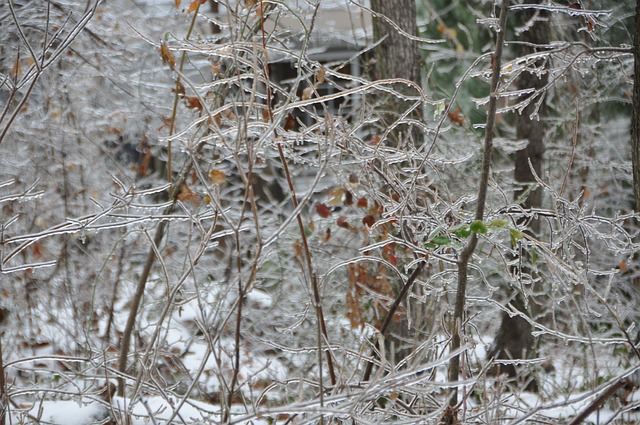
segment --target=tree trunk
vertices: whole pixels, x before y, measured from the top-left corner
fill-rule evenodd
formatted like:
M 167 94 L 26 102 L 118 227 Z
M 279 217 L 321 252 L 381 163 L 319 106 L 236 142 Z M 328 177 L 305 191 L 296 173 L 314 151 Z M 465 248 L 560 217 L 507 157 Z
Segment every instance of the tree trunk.
M 540 103 L 537 117 L 532 115 L 536 113 L 537 101 L 533 100 L 517 117 L 517 136 L 519 140 L 526 139 L 528 143 L 525 149 L 516 152 L 514 177 L 517 185 L 514 196 L 517 201 L 535 182 L 535 175 L 540 175 L 542 169 L 544 150 L 544 123 L 540 120 L 546 113 L 545 102 Z M 489 355 L 497 359 L 525 359 L 531 356 L 534 350 L 534 340 L 531 326 L 524 318 L 517 316 L 512 317 L 503 311 L 500 327 Z M 523 35 L 522 41 L 524 45 L 520 56 L 531 54 L 539 50 L 536 46 L 549 44 L 550 38 L 550 27 L 547 13 L 540 11 L 535 23 Z M 539 75 L 529 72 L 523 72 L 519 77 L 516 84 L 518 89 L 534 88 L 540 91 L 548 82 L 548 73 Z M 538 208 L 542 206 L 542 188 L 539 187 L 529 193 L 520 206 L 526 209 Z M 510 304 L 519 311 L 528 314 L 523 293 L 516 291 Z M 538 234 L 540 230 L 540 221 L 534 218 L 530 223 L 527 231 L 532 234 Z M 516 377 L 516 369 L 514 365 L 502 365 L 499 372 L 505 372 L 512 377 Z M 534 17 L 534 12 L 522 13 L 523 24 Z M 535 381 L 531 380 L 528 386 L 529 390 L 538 390 Z M 548 64 L 540 60 L 535 66 L 547 68 Z M 531 270 L 522 269 L 515 272 L 531 274 Z M 539 0 L 534 3 L 542 4 Z
M 374 13 L 372 22 L 374 41 L 384 40 L 374 49 L 375 62 L 373 68 L 373 76 L 377 79 L 384 79 L 401 78 L 415 83 L 421 87 L 421 59 L 417 41 L 408 37 L 417 35 L 416 0 L 371 0 L 371 8 Z M 403 101 L 390 95 L 380 96 L 378 111 L 387 111 L 380 115 L 382 130 L 387 129 L 396 121 L 400 114 L 412 106 L 412 102 Z M 408 139 L 415 144 L 421 143 L 421 132 L 415 127 L 409 129 L 405 126 L 399 126 L 389 134 L 397 147 Z M 415 96 L 417 93 L 415 89 L 404 85 L 395 85 L 398 91 Z M 422 120 L 422 108 L 417 108 L 412 111 L 408 118 L 418 120 Z
M 421 86 L 421 59 L 417 41 L 408 37 L 417 35 L 416 0 L 371 0 L 371 8 L 373 12 L 373 28 L 374 42 L 382 41 L 374 50 L 374 64 L 372 71 L 374 79 L 385 79 L 402 78 Z M 403 316 L 401 320 L 389 324 L 385 337 L 385 349 L 389 354 L 388 358 L 394 366 L 409 354 L 414 344 L 414 335 L 409 328 L 407 317 Z M 385 131 L 409 108 L 416 102 L 408 102 L 386 94 L 381 94 L 375 97 L 377 113 L 380 119 L 381 131 Z M 422 133 L 416 126 L 397 125 L 389 134 L 391 143 L 398 147 L 406 143 L 417 144 L 421 143 Z M 415 96 L 418 92 L 405 84 L 398 84 L 393 88 L 400 92 Z M 422 120 L 422 108 L 418 107 L 407 118 L 417 120 Z M 409 302 L 407 296 L 403 304 Z M 395 292 L 400 294 L 400 287 Z
M 634 189 L 635 205 L 635 212 L 640 211 L 640 80 L 640 0 L 638 0 L 636 6 L 635 22 L 634 45 L 633 54 L 634 52 L 634 84 L 632 102 L 631 137 L 632 151 L 633 185 Z
M 392 21 L 404 32 L 413 36 L 417 34 L 416 7 L 415 0 L 371 0 L 371 8 L 377 14 L 373 18 L 373 28 L 374 40 L 377 41 L 385 37 L 384 41 L 375 48 L 375 77 L 379 79 L 394 78 L 403 78 L 420 84 L 420 55 L 417 42 L 400 33 L 388 20 Z

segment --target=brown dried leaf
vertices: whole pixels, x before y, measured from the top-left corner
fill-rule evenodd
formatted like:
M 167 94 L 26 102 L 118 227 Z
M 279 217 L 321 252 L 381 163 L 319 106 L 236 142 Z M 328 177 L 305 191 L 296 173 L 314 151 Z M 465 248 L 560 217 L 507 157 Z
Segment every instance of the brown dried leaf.
M 199 202 L 199 198 L 198 194 L 194 192 L 190 189 L 186 183 L 183 183 L 181 187 L 180 191 L 178 195 L 178 199 L 183 202 L 189 202 L 197 204 Z
M 312 87 L 308 87 L 304 89 L 302 93 L 302 100 L 309 100 L 313 96 L 314 88 Z
M 200 111 L 202 111 L 203 107 L 198 97 L 194 96 L 187 96 L 189 97 L 185 97 L 185 103 L 187 108 L 190 109 L 196 109 Z
M 294 116 L 292 115 L 294 114 L 289 114 L 286 119 L 285 121 L 284 128 L 285 131 L 291 131 L 295 130 L 296 125 L 296 121 Z
M 224 184 L 225 180 L 226 177 L 224 172 L 216 169 L 212 169 L 209 173 L 209 177 L 211 181 L 214 185 L 220 186 L 220 185 Z
M 16 59 L 10 73 L 11 78 L 16 79 L 20 78 L 22 74 L 22 64 L 20 60 Z
M 362 219 L 363 224 L 369 227 L 369 228 L 373 227 L 373 226 L 375 222 L 375 218 L 373 215 L 369 214 Z
M 350 229 L 351 227 L 347 220 L 348 219 L 344 216 L 340 216 L 337 220 L 337 224 L 338 226 L 346 229 Z
M 161 44 L 160 51 L 160 55 L 164 64 L 168 64 L 171 69 L 174 69 L 176 64 L 175 58 L 173 54 L 168 47 L 165 41 L 164 43 L 164 40 Z
M 345 192 L 345 189 L 341 187 L 337 187 L 332 189 L 328 192 L 329 199 L 328 201 L 329 205 L 336 206 L 341 204 L 342 202 L 343 196 Z
M 318 203 L 315 207 L 317 212 L 320 217 L 325 218 L 329 217 L 331 215 L 331 211 L 327 206 L 326 204 L 322 203 Z
M 184 85 L 180 82 L 178 82 L 177 87 L 174 87 L 171 91 L 180 95 L 184 95 L 185 93 L 185 89 Z
M 366 197 L 362 197 L 360 198 L 359 198 L 356 204 L 357 207 L 363 208 L 367 208 L 368 206 L 368 201 Z

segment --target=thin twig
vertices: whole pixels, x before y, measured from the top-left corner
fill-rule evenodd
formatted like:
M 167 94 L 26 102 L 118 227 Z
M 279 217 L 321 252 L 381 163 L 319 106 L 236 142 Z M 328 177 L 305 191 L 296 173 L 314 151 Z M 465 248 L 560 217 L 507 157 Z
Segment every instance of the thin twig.
M 401 289 L 393 304 L 387 313 L 379 332 L 380 336 L 384 336 L 390 324 L 395 313 L 407 295 L 410 289 L 422 270 L 424 269 L 426 262 L 420 262 L 414 270 Z M 368 381 L 370 377 L 372 370 L 376 353 L 380 350 L 379 341 L 377 339 L 371 351 L 370 358 L 363 376 L 363 381 Z

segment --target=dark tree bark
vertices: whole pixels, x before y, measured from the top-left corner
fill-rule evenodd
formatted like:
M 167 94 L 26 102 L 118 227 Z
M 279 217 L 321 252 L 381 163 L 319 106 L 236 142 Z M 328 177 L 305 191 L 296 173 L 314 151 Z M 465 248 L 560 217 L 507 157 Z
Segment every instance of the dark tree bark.
M 640 80 L 640 0 L 636 3 L 634 42 L 634 84 L 632 102 L 631 138 L 632 150 L 633 184 L 634 188 L 635 206 L 636 212 L 640 211 Z
M 529 141 L 526 148 L 516 152 L 514 176 L 517 186 L 514 197 L 517 201 L 535 182 L 535 175 L 540 176 L 545 148 L 544 143 L 544 124 L 541 119 L 545 114 L 546 110 L 544 101 L 540 104 L 537 117 L 532 117 L 536 112 L 538 98 L 534 99 L 517 117 L 517 138 Z M 524 318 L 517 316 L 512 317 L 503 311 L 500 327 L 489 355 L 497 359 L 525 359 L 531 356 L 534 350 L 534 341 L 531 325 Z M 540 46 L 548 44 L 550 40 L 550 27 L 547 13 L 540 11 L 536 17 L 534 11 L 521 14 L 522 24 L 533 18 L 535 22 L 522 37 L 523 46 L 520 57 L 537 52 Z M 533 88 L 540 91 L 548 82 L 548 76 L 546 72 L 539 75 L 529 72 L 522 72 L 517 81 L 517 89 Z M 524 209 L 540 208 L 542 204 L 543 188 L 539 187 L 529 193 L 521 204 Z M 510 304 L 516 309 L 528 315 L 525 300 L 520 292 L 516 291 Z M 537 235 L 540 230 L 540 221 L 534 218 L 528 225 L 528 233 Z M 516 376 L 516 368 L 512 365 L 501 365 L 499 372 L 505 372 L 512 377 Z M 547 63 L 541 60 L 534 64 L 538 67 L 547 68 Z M 537 384 L 532 380 L 527 387 L 531 390 L 537 390 Z M 532 273 L 527 269 L 519 269 L 515 273 Z M 543 3 L 538 0 L 533 3 Z
M 389 21 L 393 22 L 403 31 L 413 36 L 417 34 L 416 7 L 415 0 L 371 0 L 371 8 L 376 14 L 373 19 L 373 33 L 376 41 L 386 37 L 382 43 L 375 50 L 375 77 L 379 79 L 392 78 L 403 78 L 420 84 L 420 55 L 417 42 L 398 31 Z
M 410 38 L 417 35 L 416 0 L 372 0 L 373 22 L 372 20 L 374 42 L 383 41 L 374 49 L 374 62 L 370 71 L 375 79 L 388 79 L 401 78 L 421 86 L 421 58 L 417 40 Z M 410 353 L 415 338 L 408 326 L 408 319 L 403 316 L 401 321 L 388 323 L 385 329 L 385 348 L 388 353 L 392 364 L 396 364 Z M 378 94 L 375 98 L 377 112 L 380 119 L 381 131 L 388 129 L 407 109 L 413 106 L 414 102 L 408 102 L 386 94 Z M 421 143 L 422 132 L 416 127 L 402 124 L 388 134 L 392 144 L 400 146 L 408 142 L 415 144 Z M 416 96 L 417 90 L 404 84 L 398 84 L 393 88 L 401 92 Z M 415 108 L 407 118 L 416 120 L 422 120 L 422 108 Z M 409 302 L 401 299 L 411 288 L 407 287 L 403 290 L 397 288 L 398 301 Z M 365 375 L 367 380 L 371 372 L 372 364 L 369 364 Z
M 375 62 L 373 68 L 373 76 L 377 79 L 383 79 L 402 78 L 421 85 L 421 58 L 417 41 L 408 37 L 417 35 L 416 0 L 371 0 L 371 8 L 374 13 L 372 24 L 373 28 L 374 41 L 384 40 L 374 49 Z M 411 103 L 389 96 L 381 96 L 380 100 L 381 106 L 380 110 L 387 110 L 387 114 L 381 114 L 382 125 L 387 128 L 396 120 L 398 116 L 410 107 Z M 414 128 L 410 132 L 406 128 L 390 133 L 397 146 L 409 137 L 414 143 L 420 143 L 421 132 Z M 415 89 L 402 85 L 396 85 L 397 90 L 415 95 Z M 417 108 L 410 114 L 409 118 L 421 120 L 422 116 L 421 108 Z

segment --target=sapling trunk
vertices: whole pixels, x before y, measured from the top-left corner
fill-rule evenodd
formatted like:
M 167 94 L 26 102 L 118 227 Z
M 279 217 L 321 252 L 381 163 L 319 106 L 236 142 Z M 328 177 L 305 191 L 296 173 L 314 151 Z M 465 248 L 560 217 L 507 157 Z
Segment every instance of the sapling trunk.
M 490 97 L 485 129 L 484 148 L 480 181 L 479 185 L 475 220 L 483 220 L 489 181 L 493 146 L 493 132 L 495 124 L 498 97 L 497 90 L 500 78 L 500 72 L 509 1 L 503 1 L 501 6 L 495 52 L 492 57 L 492 75 L 490 87 Z M 460 253 L 458 259 L 458 279 L 454 314 L 451 327 L 452 331 L 451 352 L 457 351 L 461 345 L 461 335 L 463 331 L 466 302 L 466 290 L 468 282 L 468 271 L 469 263 L 477 245 L 478 239 L 477 233 L 473 232 L 467 243 Z M 460 357 L 462 353 L 451 358 L 449 366 L 449 380 L 452 385 L 459 381 Z M 458 389 L 454 386 L 450 398 L 450 408 L 447 414 L 450 418 L 449 423 L 454 423 L 455 412 L 458 401 Z

